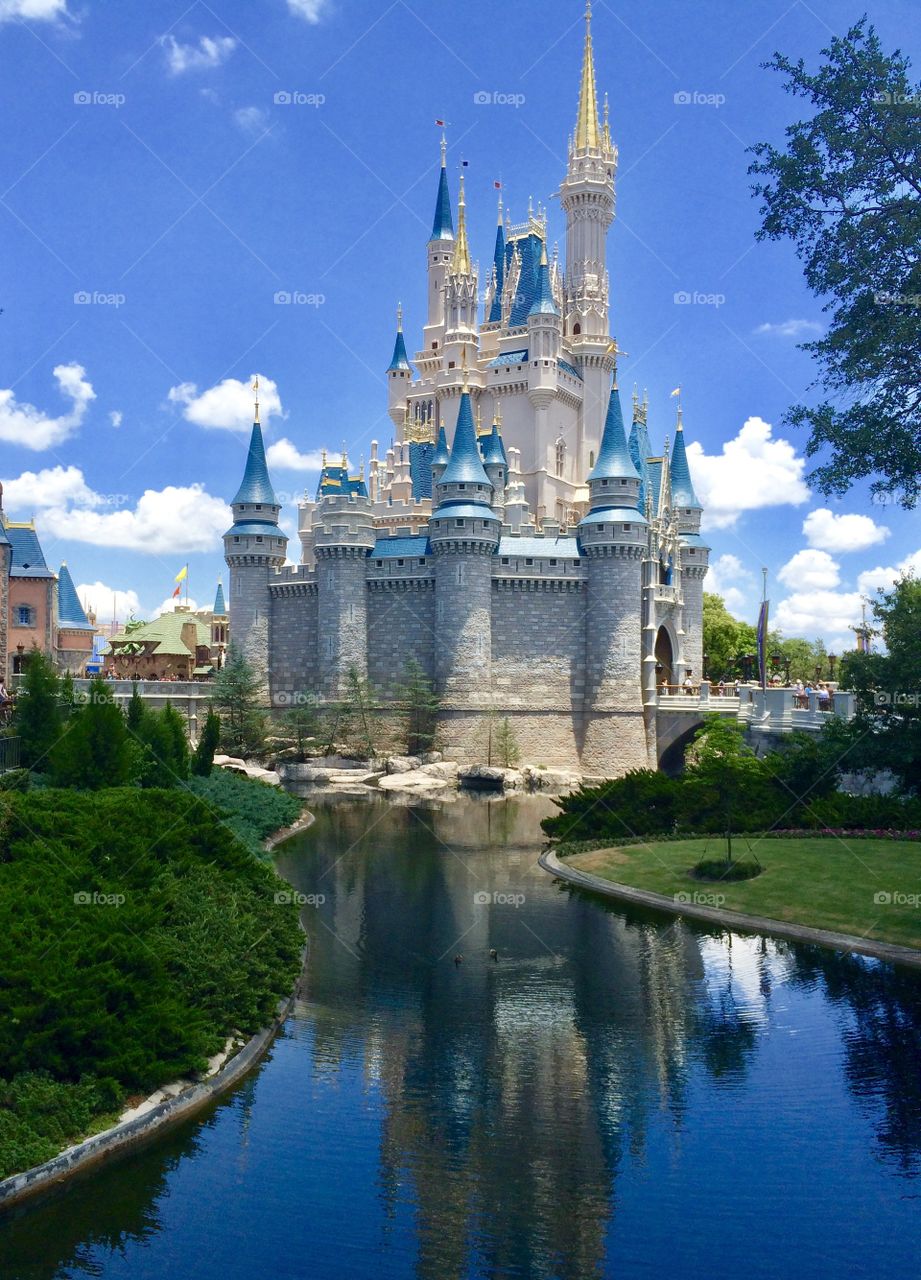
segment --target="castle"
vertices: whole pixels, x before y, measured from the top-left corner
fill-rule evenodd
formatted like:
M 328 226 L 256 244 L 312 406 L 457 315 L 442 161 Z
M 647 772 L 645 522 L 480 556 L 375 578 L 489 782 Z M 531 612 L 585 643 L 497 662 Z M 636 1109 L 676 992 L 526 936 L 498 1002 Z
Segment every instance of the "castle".
M 709 554 L 699 532 L 702 512 L 690 476 L 679 407 L 673 447 L 653 457 L 647 430 L 648 405 L 635 397 L 628 436 L 616 381 L 617 346 L 610 333 L 606 238 L 614 217 L 617 152 L 611 138 L 606 101 L 599 113 L 589 5 L 576 126 L 559 195 L 566 218 L 566 263 L 548 253 L 546 215 L 540 207 L 518 226 L 500 216 L 481 314 L 480 273 L 470 256 L 463 177 L 454 224 L 443 141 L 432 234 L 427 246 L 428 312 L 421 347 L 410 362 L 400 314 L 387 378 L 389 410 L 398 437 L 382 459 L 372 442 L 368 473 L 324 462 L 315 499 L 299 506 L 300 564 L 286 565 L 287 538 L 278 525 L 280 510 L 267 469 L 257 406 L 244 478 L 233 502 L 234 523 L 223 539 L 230 576 L 230 624 L 235 640 L 265 677 L 276 706 L 309 689 L 334 701 L 353 668 L 386 696 L 412 657 L 432 679 L 440 698 L 440 736 L 453 759 L 483 760 L 490 721 L 507 716 L 525 760 L 607 775 L 656 762 L 656 686 L 701 676 L 703 583 Z

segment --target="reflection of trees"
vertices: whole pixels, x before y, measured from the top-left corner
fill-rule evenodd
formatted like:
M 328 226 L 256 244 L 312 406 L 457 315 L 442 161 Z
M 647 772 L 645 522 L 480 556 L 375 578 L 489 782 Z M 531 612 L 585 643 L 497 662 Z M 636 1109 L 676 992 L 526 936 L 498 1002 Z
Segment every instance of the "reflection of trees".
M 921 1173 L 921 1012 L 918 993 L 918 975 L 906 969 L 893 968 L 861 956 L 818 948 L 790 947 L 789 958 L 792 966 L 791 981 L 806 988 L 821 982 L 825 994 L 841 1016 L 845 1079 L 859 1107 L 874 1121 L 881 1157 L 896 1164 L 904 1173 Z

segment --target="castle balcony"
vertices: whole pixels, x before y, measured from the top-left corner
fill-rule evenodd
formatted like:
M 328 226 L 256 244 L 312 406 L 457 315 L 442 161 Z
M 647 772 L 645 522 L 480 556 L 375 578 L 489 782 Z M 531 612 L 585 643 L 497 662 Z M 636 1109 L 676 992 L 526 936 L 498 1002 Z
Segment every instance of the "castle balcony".
M 683 602 L 680 590 L 676 585 L 655 584 L 653 590 L 653 597 L 656 603 L 666 604 L 676 606 L 681 606 Z

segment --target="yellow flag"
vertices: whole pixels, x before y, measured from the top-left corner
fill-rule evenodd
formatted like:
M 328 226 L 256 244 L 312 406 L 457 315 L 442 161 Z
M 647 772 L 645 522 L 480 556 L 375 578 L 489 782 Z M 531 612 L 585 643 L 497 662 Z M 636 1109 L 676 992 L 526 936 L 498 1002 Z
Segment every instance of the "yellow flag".
M 670 392 L 670 397 L 679 396 L 681 391 L 681 387 L 679 386 Z
M 184 566 L 176 576 L 174 581 L 178 583 L 183 581 L 187 576 L 188 570 L 188 566 Z

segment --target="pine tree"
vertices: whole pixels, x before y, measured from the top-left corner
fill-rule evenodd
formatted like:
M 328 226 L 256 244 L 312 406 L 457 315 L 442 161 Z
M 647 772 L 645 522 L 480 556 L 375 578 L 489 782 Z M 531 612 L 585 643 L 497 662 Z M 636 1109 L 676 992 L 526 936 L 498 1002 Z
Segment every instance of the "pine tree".
M 281 724 L 284 731 L 296 744 L 298 759 L 302 761 L 306 758 L 306 743 L 316 738 L 320 730 L 320 718 L 316 696 L 312 693 L 295 694 L 295 705 L 286 710 L 281 718 Z
M 516 737 L 507 717 L 502 719 L 497 728 L 495 736 L 495 749 L 497 756 L 503 767 L 508 768 L 513 768 L 520 762 L 520 750 Z
M 266 732 L 265 717 L 262 708 L 262 688 L 256 673 L 241 651 L 232 643 L 228 648 L 224 665 L 214 678 L 212 686 L 212 704 L 220 716 L 223 746 L 236 754 L 249 755 L 258 752 L 263 746 Z
M 103 679 L 95 679 L 91 685 L 87 700 L 67 722 L 64 732 L 51 751 L 51 773 L 54 783 L 59 786 L 93 790 L 126 785 L 132 780 L 136 759 L 130 750 L 125 719 Z
M 138 689 L 138 685 L 134 682 L 132 690 L 132 695 L 127 707 L 127 726 L 130 732 L 135 733 L 139 730 L 145 714 L 145 706 Z
M 375 755 L 380 733 L 380 726 L 375 694 L 369 682 L 354 666 L 347 671 L 346 683 L 339 721 L 339 732 L 343 734 L 348 744 L 361 750 L 370 758 Z
M 403 680 L 397 685 L 395 691 L 397 702 L 402 714 L 402 729 L 404 750 L 411 756 L 421 755 L 432 749 L 436 735 L 437 715 L 440 702 L 433 685 L 416 659 L 411 658 L 407 663 Z
M 220 740 L 221 723 L 219 717 L 213 709 L 209 709 L 203 729 L 193 755 L 191 765 L 191 773 L 195 776 L 210 776 L 213 766 L 214 756 Z
M 60 695 L 60 682 L 49 659 L 36 648 L 24 660 L 25 667 L 24 678 L 16 700 L 14 730 L 20 739 L 20 756 L 23 766 L 41 772 L 50 769 L 50 753 L 60 737 L 62 722 L 59 699 Z
M 190 753 L 187 723 L 180 713 L 169 702 L 161 713 L 164 728 L 169 745 L 169 763 L 176 781 L 183 781 L 189 777 Z

